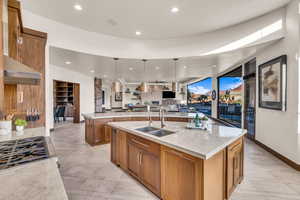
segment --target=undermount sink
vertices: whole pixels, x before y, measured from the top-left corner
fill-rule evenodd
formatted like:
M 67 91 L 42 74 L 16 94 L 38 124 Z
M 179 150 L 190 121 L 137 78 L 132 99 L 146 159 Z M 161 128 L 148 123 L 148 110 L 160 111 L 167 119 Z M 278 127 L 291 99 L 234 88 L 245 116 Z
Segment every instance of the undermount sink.
M 147 133 L 150 132 L 159 130 L 160 129 L 156 128 L 148 126 L 149 127 L 145 127 L 136 129 L 135 130 Z
M 149 134 L 159 137 L 168 136 L 166 135 L 174 134 L 175 132 L 163 129 L 160 129 L 152 127 L 145 127 L 136 129 L 135 130 L 143 132 Z

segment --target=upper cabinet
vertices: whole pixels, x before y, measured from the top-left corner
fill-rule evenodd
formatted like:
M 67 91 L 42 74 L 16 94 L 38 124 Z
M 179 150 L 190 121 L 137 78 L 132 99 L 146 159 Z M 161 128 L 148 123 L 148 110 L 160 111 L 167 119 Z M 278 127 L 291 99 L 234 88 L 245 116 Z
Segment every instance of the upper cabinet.
M 25 120 L 28 113 L 33 112 L 39 115 L 39 119 L 35 121 L 29 121 L 29 128 L 45 126 L 45 50 L 47 38 L 47 34 L 42 32 L 30 29 L 23 27 L 20 6 L 20 2 L 13 0 L 8 0 L 8 52 L 10 57 L 23 64 L 27 66 L 33 70 L 41 74 L 41 79 L 37 85 L 24 85 L 18 84 L 11 87 L 15 87 L 16 94 L 4 90 L 5 95 L 13 95 L 7 99 L 18 98 L 14 100 L 17 104 L 13 110 L 13 108 L 5 107 L 4 109 L 5 113 L 12 112 L 19 118 L 24 118 Z M 9 105 L 5 101 L 3 105 Z M 10 86 L 5 88 L 11 88 Z

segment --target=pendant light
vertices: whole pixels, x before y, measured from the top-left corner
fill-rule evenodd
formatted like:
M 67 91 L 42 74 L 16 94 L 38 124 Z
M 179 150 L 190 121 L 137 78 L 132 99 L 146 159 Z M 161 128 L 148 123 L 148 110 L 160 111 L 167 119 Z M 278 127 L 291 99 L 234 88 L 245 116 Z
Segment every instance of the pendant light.
M 146 93 L 147 91 L 148 93 L 148 86 L 146 81 L 145 83 L 145 80 L 141 83 L 141 91 Z M 147 60 L 145 59 L 141 60 L 144 62 L 144 77 L 143 75 L 144 79 L 145 79 L 146 75 L 146 64 Z
M 112 88 L 113 92 L 117 93 L 118 92 L 122 92 L 122 86 L 120 82 L 118 80 L 117 65 L 117 60 L 118 62 L 119 58 L 114 58 L 115 66 L 115 79 L 112 85 Z
M 173 92 L 177 92 L 179 87 L 178 88 L 177 75 L 177 64 L 178 58 L 174 58 L 173 61 L 174 59 L 174 81 L 172 83 L 172 90 Z

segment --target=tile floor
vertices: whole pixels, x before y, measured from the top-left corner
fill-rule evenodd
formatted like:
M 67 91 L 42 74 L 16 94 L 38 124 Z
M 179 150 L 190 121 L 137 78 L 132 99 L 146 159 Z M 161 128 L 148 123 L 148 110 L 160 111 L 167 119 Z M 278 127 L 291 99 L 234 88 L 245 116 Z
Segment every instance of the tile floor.
M 74 124 L 58 128 L 52 133 L 52 137 L 54 142 L 61 166 L 60 171 L 70 200 L 158 200 L 155 196 L 136 181 L 110 162 L 110 145 L 105 145 L 92 147 L 84 143 L 84 124 L 77 125 Z M 232 196 L 230 200 L 300 200 L 300 173 L 285 164 L 250 141 L 247 141 L 245 151 L 245 177 L 243 182 L 238 187 Z

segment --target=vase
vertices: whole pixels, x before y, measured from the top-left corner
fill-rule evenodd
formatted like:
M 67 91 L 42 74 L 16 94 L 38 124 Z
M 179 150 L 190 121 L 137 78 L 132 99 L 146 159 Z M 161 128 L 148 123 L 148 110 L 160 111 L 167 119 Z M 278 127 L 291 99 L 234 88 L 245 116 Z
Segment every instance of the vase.
M 16 131 L 18 132 L 22 132 L 24 130 L 24 126 L 16 126 Z

